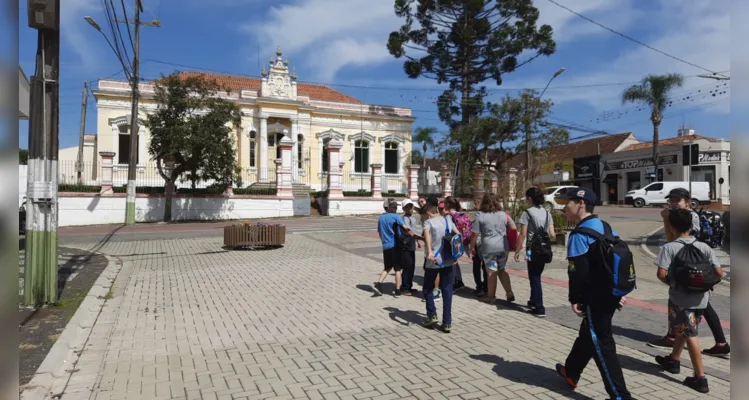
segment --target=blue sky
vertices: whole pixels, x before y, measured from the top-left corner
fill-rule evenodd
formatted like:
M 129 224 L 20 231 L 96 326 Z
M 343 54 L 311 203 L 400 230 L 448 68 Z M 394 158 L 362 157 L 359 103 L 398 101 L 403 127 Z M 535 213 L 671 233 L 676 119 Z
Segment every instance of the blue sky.
M 151 78 L 174 71 L 201 68 L 213 71 L 257 76 L 279 45 L 302 81 L 323 83 L 368 103 L 408 107 L 413 108 L 417 126 L 435 126 L 444 131 L 445 127 L 438 119 L 433 99 L 443 90 L 430 79 L 409 80 L 402 71 L 402 61 L 391 58 L 385 47 L 388 35 L 402 24 L 393 12 L 393 0 L 281 0 L 144 0 L 143 20 L 160 19 L 162 28 L 142 28 L 141 76 Z M 650 73 L 678 72 L 687 76 L 684 86 L 674 92 L 674 104 L 667 112 L 661 128 L 662 138 L 673 137 L 682 123 L 704 136 L 729 138 L 730 83 L 695 77 L 705 71 L 668 57 L 609 32 L 545 0 L 535 0 L 543 22 L 554 28 L 557 52 L 505 76 L 503 86 L 485 83 L 495 99 L 524 87 L 542 88 L 557 69 L 564 66 L 567 70 L 553 82 L 544 97 L 554 100 L 553 121 L 607 131 L 613 133 L 631 131 L 642 140 L 650 140 L 652 133 L 648 112 L 633 105 L 621 105 L 620 94 L 629 84 Z M 729 0 L 707 2 L 698 0 L 557 0 L 558 2 L 602 24 L 701 67 L 730 75 Z M 100 0 L 63 0 L 61 22 L 60 148 L 77 146 L 83 81 L 110 76 L 122 78 L 119 64 L 101 35 L 82 19 L 89 14 L 103 26 L 105 18 Z M 33 74 L 33 61 L 36 48 L 36 31 L 27 27 L 25 5 L 22 1 L 19 19 L 19 64 L 29 76 Z M 95 101 L 90 96 L 86 131 L 93 134 L 96 124 Z M 26 148 L 28 124 L 20 121 L 19 144 Z M 175 67 L 163 63 L 181 64 L 190 67 Z M 573 131 L 573 138 L 586 133 Z

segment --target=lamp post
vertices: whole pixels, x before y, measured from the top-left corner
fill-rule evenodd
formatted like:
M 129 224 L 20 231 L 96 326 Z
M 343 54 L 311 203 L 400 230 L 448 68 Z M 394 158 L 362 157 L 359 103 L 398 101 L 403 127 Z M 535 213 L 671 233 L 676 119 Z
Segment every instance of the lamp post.
M 531 151 L 532 147 L 531 142 L 531 136 L 530 121 L 527 121 L 525 126 L 526 136 L 525 138 L 526 142 L 526 170 L 527 168 L 526 180 L 530 183 L 531 167 Z M 567 69 L 563 67 L 554 73 L 539 96 L 538 100 L 540 101 L 545 92 L 548 88 L 553 80 L 563 73 Z

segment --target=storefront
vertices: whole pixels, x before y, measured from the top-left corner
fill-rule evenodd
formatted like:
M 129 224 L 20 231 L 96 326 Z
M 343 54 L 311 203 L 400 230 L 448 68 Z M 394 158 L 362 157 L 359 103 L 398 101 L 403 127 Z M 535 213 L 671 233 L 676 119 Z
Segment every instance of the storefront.
M 601 193 L 601 186 L 600 167 L 601 157 L 597 155 L 593 156 L 583 157 L 574 159 L 574 173 L 573 182 L 575 185 L 589 189 L 597 193 Z M 599 196 L 600 202 L 607 201 L 605 197 Z
M 730 152 L 723 149 L 713 150 L 699 151 L 699 164 L 691 167 L 691 180 L 694 182 L 708 182 L 710 186 L 710 196 L 712 200 L 729 199 L 730 187 L 730 182 L 729 178 L 730 172 Z M 721 184 L 721 177 L 723 180 Z

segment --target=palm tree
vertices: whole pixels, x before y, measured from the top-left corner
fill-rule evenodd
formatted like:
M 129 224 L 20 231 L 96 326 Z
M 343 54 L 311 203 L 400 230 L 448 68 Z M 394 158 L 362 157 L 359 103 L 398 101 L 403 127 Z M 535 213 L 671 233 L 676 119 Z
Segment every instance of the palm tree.
M 422 184 L 425 185 L 427 184 L 426 179 L 427 151 L 429 146 L 435 146 L 434 136 L 437 132 L 437 129 L 434 127 L 417 127 L 413 135 L 413 141 L 417 143 L 421 143 L 423 151 L 422 152 L 422 170 L 420 174 L 422 177 Z
M 648 75 L 642 79 L 641 83 L 632 86 L 626 89 L 622 95 L 622 103 L 625 104 L 629 102 L 643 104 L 651 107 L 651 121 L 653 125 L 653 162 L 656 180 L 658 176 L 658 155 L 659 127 L 663 117 L 663 112 L 667 106 L 671 104 L 670 93 L 673 89 L 683 85 L 684 77 L 679 74 L 673 73 L 665 75 Z

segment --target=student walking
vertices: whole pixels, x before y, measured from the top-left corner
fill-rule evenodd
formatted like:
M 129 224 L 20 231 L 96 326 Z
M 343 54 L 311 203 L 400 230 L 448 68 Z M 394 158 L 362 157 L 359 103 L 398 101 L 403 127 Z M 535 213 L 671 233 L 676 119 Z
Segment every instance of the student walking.
M 656 362 L 669 373 L 678 374 L 680 370 L 680 356 L 686 343 L 694 372 L 694 376 L 685 378 L 683 384 L 701 393 L 708 393 L 709 389 L 700 351 L 698 327 L 703 314 L 709 303 L 710 289 L 724 275 L 720 263 L 710 247 L 706 244 L 698 241 L 690 234 L 692 217 L 689 210 L 677 208 L 669 211 L 668 222 L 672 237 L 676 239 L 662 246 L 656 262 L 658 279 L 669 286 L 668 318 L 670 331 L 675 337 L 671 354 L 667 356 L 656 356 Z M 688 275 L 697 271 L 705 278 L 694 284 Z
M 409 199 L 404 199 L 401 204 L 401 208 L 403 211 L 403 219 L 411 234 L 406 234 L 399 237 L 400 242 L 403 268 L 401 290 L 404 295 L 411 296 L 418 292 L 413 286 L 413 280 L 415 272 L 415 267 L 416 247 L 421 248 L 419 241 L 424 239 L 422 237 L 423 230 L 421 218 L 418 213 L 414 213 L 416 208 L 413 202 Z
M 401 217 L 397 212 L 398 203 L 392 198 L 384 201 L 383 206 L 386 212 L 379 217 L 378 222 L 378 233 L 382 243 L 384 267 L 379 279 L 374 285 L 375 296 L 382 296 L 382 284 L 389 274 L 391 270 L 395 271 L 396 288 L 393 295 L 397 297 L 401 295 L 402 271 L 402 259 L 400 246 L 396 246 L 396 230 L 401 229 L 404 234 L 409 234 L 410 231 Z
M 689 191 L 682 188 L 678 188 L 670 191 L 667 197 L 669 204 L 662 210 L 661 215 L 663 220 L 666 239 L 670 242 L 676 239 L 670 228 L 670 224 L 669 220 L 670 210 L 677 209 L 681 209 L 690 211 L 691 222 L 690 233 L 694 238 L 700 231 L 700 222 L 699 215 L 694 211 L 689 209 L 689 202 L 691 198 Z M 716 344 L 711 348 L 703 350 L 702 354 L 714 356 L 724 356 L 730 354 L 730 346 L 727 342 L 719 317 L 717 313 L 709 302 L 704 310 L 703 315 L 713 335 Z M 664 337 L 648 342 L 648 346 L 670 349 L 674 346 L 675 334 L 670 329 Z
M 522 255 L 526 260 L 531 293 L 527 304 L 530 309 L 530 313 L 539 317 L 545 317 L 545 309 L 543 301 L 543 293 L 541 276 L 549 259 L 545 254 L 533 254 L 533 249 L 541 248 L 543 252 L 546 248 L 551 256 L 551 241 L 556 235 L 550 212 L 542 207 L 545 201 L 543 191 L 535 186 L 526 191 L 526 201 L 529 207 L 526 211 L 522 213 L 518 221 L 520 232 L 517 249 L 514 256 L 514 261 L 519 262 Z M 524 250 L 522 246 L 524 240 L 527 244 Z
M 480 253 L 487 270 L 487 292 L 485 301 L 492 303 L 496 300 L 496 294 L 497 280 L 499 279 L 506 293 L 507 301 L 512 302 L 516 300 L 512 290 L 510 277 L 506 270 L 509 247 L 507 233 L 509 229 L 515 229 L 515 223 L 509 215 L 501 210 L 501 203 L 495 194 L 485 194 L 482 199 L 480 207 L 480 213 L 477 213 L 472 229 L 473 234 L 471 238 L 470 248 L 471 254 Z M 481 248 L 477 250 L 477 238 L 480 234 L 481 238 Z
M 472 233 L 472 222 L 469 216 L 463 212 L 462 208 L 458 200 L 450 196 L 449 196 L 444 199 L 443 206 L 443 215 L 447 215 L 450 216 L 453 222 L 463 237 L 464 243 L 464 247 L 468 247 Z M 465 285 L 462 279 L 462 274 L 460 268 L 459 263 L 456 261 L 453 267 L 455 280 L 454 285 L 454 290 L 459 290 L 465 287 Z
M 481 234 L 474 234 L 476 237 L 475 251 L 473 251 L 472 255 L 474 282 L 475 280 L 475 289 L 474 294 L 478 297 L 483 297 L 487 293 L 488 274 L 480 251 L 481 245 Z M 480 210 L 481 206 L 481 199 L 474 199 L 474 208 L 475 210 Z M 473 223 L 475 226 L 475 217 Z M 477 214 L 481 212 L 477 211 Z
M 565 212 L 569 220 L 577 222 L 576 230 L 570 234 L 568 248 L 569 301 L 573 312 L 583 319 L 578 336 L 565 363 L 556 365 L 557 372 L 572 389 L 576 388 L 582 373 L 592 357 L 595 361 L 607 392 L 612 399 L 628 400 L 632 397 L 627 390 L 612 331 L 612 321 L 615 311 L 623 305 L 623 297 L 615 295 L 617 287 L 611 283 L 617 281 L 608 270 L 609 260 L 599 237 L 605 237 L 609 240 L 615 240 L 618 235 L 609 225 L 592 214 L 598 197 L 588 189 L 579 187 L 570 189 L 558 200 L 566 203 Z M 628 271 L 629 278 L 634 286 L 634 268 L 632 264 Z M 579 232 L 578 229 L 590 230 L 596 234 Z
M 442 254 L 443 239 L 449 231 L 454 234 L 460 233 L 450 217 L 441 215 L 437 207 L 428 204 L 427 209 L 428 218 L 424 225 L 424 236 L 426 256 L 424 283 L 424 292 L 426 296 L 426 306 L 427 318 L 422 325 L 431 329 L 439 323 L 433 293 L 435 282 L 438 277 L 443 299 L 442 331 L 448 334 L 451 330 L 452 320 L 451 309 L 453 294 L 454 275 L 453 268 L 454 260 L 443 259 Z

